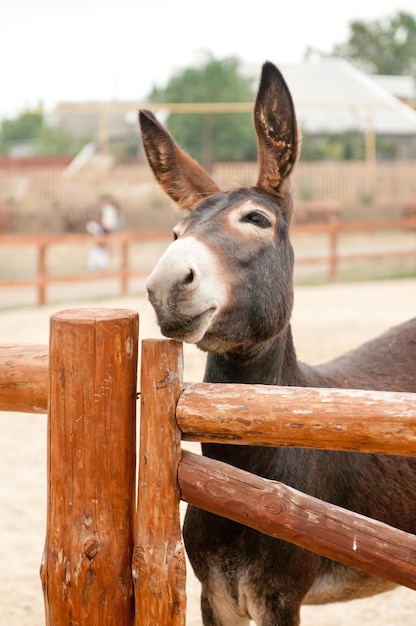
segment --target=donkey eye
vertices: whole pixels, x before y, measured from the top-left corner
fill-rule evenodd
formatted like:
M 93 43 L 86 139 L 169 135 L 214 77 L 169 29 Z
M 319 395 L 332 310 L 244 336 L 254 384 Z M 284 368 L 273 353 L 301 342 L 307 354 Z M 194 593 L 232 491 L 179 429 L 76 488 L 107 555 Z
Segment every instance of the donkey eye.
M 250 222 L 250 223 L 254 224 L 259 227 L 265 229 L 270 227 L 271 223 L 269 219 L 262 213 L 258 212 L 252 212 L 244 216 L 244 217 L 242 221 Z

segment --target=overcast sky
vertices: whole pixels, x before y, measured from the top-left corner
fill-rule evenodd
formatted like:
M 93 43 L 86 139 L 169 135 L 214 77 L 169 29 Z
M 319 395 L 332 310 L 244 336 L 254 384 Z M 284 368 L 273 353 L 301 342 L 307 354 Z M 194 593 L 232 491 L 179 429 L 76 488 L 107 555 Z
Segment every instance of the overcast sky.
M 210 51 L 218 58 L 233 55 L 244 61 L 260 65 L 266 58 L 277 64 L 300 61 L 308 45 L 330 52 L 334 44 L 347 40 L 350 21 L 381 19 L 402 10 L 416 15 L 416 0 L 112 0 L 0 0 L 0 117 L 11 116 L 41 102 L 48 111 L 61 101 L 94 101 L 114 99 L 142 102 L 154 83 L 163 86 L 176 69 L 197 64 L 201 57 L 201 51 Z

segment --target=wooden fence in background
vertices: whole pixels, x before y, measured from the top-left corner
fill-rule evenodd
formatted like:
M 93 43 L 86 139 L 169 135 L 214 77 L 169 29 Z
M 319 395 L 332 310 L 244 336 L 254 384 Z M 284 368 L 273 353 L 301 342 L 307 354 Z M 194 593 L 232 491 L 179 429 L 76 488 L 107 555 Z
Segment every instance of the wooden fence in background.
M 129 294 L 129 280 L 135 277 L 145 278 L 151 271 L 151 267 L 133 267 L 130 258 L 130 247 L 136 243 L 163 241 L 169 242 L 172 237 L 171 232 L 156 231 L 144 233 L 125 232 L 94 238 L 86 234 L 14 234 L 0 235 L 0 246 L 13 246 L 13 253 L 17 259 L 16 248 L 32 245 L 37 251 L 35 276 L 20 278 L 0 278 L 0 288 L 36 287 L 38 304 L 43 306 L 48 300 L 48 286 L 52 284 L 74 282 L 98 281 L 108 279 L 117 279 L 120 283 L 120 296 Z M 362 260 L 404 258 L 416 258 L 416 240 L 413 248 L 404 250 L 399 249 L 373 252 L 369 251 L 354 252 L 347 254 L 340 252 L 340 236 L 347 233 L 374 233 L 380 231 L 416 231 L 416 217 L 407 217 L 402 219 L 352 222 L 346 222 L 336 219 L 332 219 L 326 222 L 305 224 L 293 224 L 291 231 L 293 235 L 304 235 L 325 234 L 329 240 L 326 252 L 310 256 L 296 257 L 296 265 L 301 266 L 324 264 L 327 268 L 328 281 L 334 282 L 338 280 L 339 268 L 343 262 Z M 93 245 L 98 243 L 120 248 L 120 261 L 117 267 L 107 270 L 63 274 L 59 275 L 52 273 L 48 265 L 48 252 L 52 246 L 66 245 L 71 247 Z
M 37 293 L 38 305 L 44 305 L 48 302 L 47 289 L 49 285 L 58 283 L 102 281 L 116 278 L 120 283 L 120 296 L 129 294 L 129 279 L 135 277 L 146 277 L 151 271 L 150 267 L 132 268 L 129 261 L 129 250 L 131 245 L 137 242 L 142 243 L 152 241 L 172 241 L 172 236 L 171 232 L 158 231 L 142 233 L 124 232 L 96 237 L 85 234 L 16 234 L 0 235 L 0 246 L 6 246 L 17 248 L 27 246 L 34 246 L 36 250 L 36 263 L 35 276 L 24 278 L 0 278 L 0 288 L 36 287 Z M 79 273 L 69 273 L 58 275 L 51 273 L 47 260 L 48 252 L 52 246 L 66 245 L 75 250 L 81 246 L 93 246 L 100 244 L 113 248 L 120 247 L 120 262 L 118 266 L 107 270 L 98 270 Z
M 184 384 L 182 376 L 183 368 L 182 344 L 167 340 L 145 340 L 142 347 L 139 475 L 136 506 L 135 419 L 138 340 L 138 317 L 136 312 L 112 309 L 73 309 L 52 315 L 50 346 L 0 346 L 0 410 L 48 413 L 48 496 L 45 553 L 41 569 L 47 625 L 149 626 L 160 625 L 182 626 L 186 625 L 185 558 L 179 515 L 180 499 L 278 538 L 285 539 L 335 560 L 416 589 L 416 536 L 324 502 L 281 484 L 181 449 L 181 440 L 229 442 L 252 445 L 277 445 L 409 455 L 416 456 L 416 394 L 373 391 L 275 387 L 259 385 Z M 254 411 L 254 422 L 245 418 Z M 237 417 L 243 409 L 244 421 Z
M 117 198 L 126 215 L 141 215 L 146 212 L 156 215 L 157 209 L 171 206 L 154 178 L 146 161 L 127 164 L 116 163 L 100 160 L 95 166 L 89 164 L 73 174 L 62 167 L 21 167 L 18 160 L 11 162 L 7 168 L 0 167 L 0 203 L 7 200 L 20 213 L 27 218 L 34 214 L 38 216 L 46 212 L 51 216 L 58 214 L 63 221 L 71 212 L 81 212 L 84 220 L 89 209 L 95 206 L 100 196 L 110 194 Z M 387 209 L 390 215 L 397 216 L 405 203 L 416 200 L 416 160 L 400 160 L 369 162 L 361 161 L 301 161 L 297 165 L 293 183 L 295 201 L 338 201 L 344 207 L 346 220 L 351 212 L 358 218 L 357 211 L 362 216 L 375 206 L 385 218 Z M 229 189 L 238 186 L 252 186 L 257 179 L 258 171 L 256 162 L 214 163 L 212 174 L 220 188 Z

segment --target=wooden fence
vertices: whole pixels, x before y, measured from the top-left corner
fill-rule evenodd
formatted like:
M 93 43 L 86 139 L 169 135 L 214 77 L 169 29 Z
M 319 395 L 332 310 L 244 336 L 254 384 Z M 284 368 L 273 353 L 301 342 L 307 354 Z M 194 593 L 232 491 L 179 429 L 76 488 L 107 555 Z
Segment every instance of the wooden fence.
M 138 342 L 138 316 L 134 311 L 110 309 L 72 309 L 51 316 L 49 351 L 46 346 L 0 346 L 0 410 L 48 413 L 48 496 L 45 552 L 41 569 L 47 625 L 92 624 L 127 626 L 186 625 L 185 558 L 180 525 L 179 504 L 181 499 L 204 509 L 408 587 L 416 590 L 416 536 L 318 500 L 288 487 L 181 449 L 181 440 L 231 442 L 235 444 L 296 446 L 416 456 L 416 394 L 373 391 L 278 387 L 259 385 L 184 384 L 182 344 L 167 340 L 145 340 L 142 345 L 140 447 L 136 508 L 136 454 L 135 421 Z
M 79 234 L 16 234 L 0 235 L 0 246 L 19 247 L 34 246 L 36 250 L 36 267 L 34 276 L 21 278 L 0 278 L 0 288 L 33 287 L 37 289 L 38 305 L 45 305 L 48 300 L 48 285 L 60 283 L 96 281 L 116 279 L 120 282 L 120 295 L 127 295 L 130 290 L 130 279 L 137 277 L 145 278 L 150 272 L 150 266 L 132 267 L 130 251 L 133 244 L 140 243 L 171 240 L 171 232 L 154 231 L 145 233 L 125 232 L 94 238 L 89 235 Z M 327 267 L 328 280 L 334 282 L 338 280 L 340 265 L 345 262 L 364 260 L 404 258 L 416 258 L 416 240 L 413 248 L 376 251 L 342 253 L 340 249 L 340 239 L 343 234 L 352 233 L 374 233 L 378 231 L 403 231 L 416 230 L 416 216 L 392 220 L 386 220 L 351 222 L 344 222 L 337 219 L 332 219 L 326 222 L 306 224 L 294 224 L 291 229 L 292 235 L 316 235 L 323 234 L 328 237 L 328 247 L 324 254 L 320 253 L 313 256 L 297 256 L 296 261 L 297 266 L 304 266 L 322 264 Z M 101 243 L 120 250 L 118 265 L 114 269 L 76 273 L 56 274 L 52 273 L 47 262 L 48 253 L 53 246 L 69 246 L 75 250 L 77 246 L 91 245 Z M 14 254 L 17 259 L 18 255 L 14 249 Z
M 39 215 L 45 215 L 61 228 L 68 218 L 81 217 L 84 225 L 89 213 L 103 194 L 110 194 L 117 198 L 122 208 L 128 224 L 135 227 L 145 218 L 151 225 L 161 208 L 169 210 L 170 205 L 155 179 L 146 161 L 122 164 L 99 158 L 77 171 L 61 167 L 23 167 L 19 160 L 11 160 L 8 167 L 0 167 L 0 202 L 10 200 L 15 211 L 14 219 L 21 225 L 25 223 L 39 223 Z M 293 183 L 295 201 L 339 201 L 345 211 L 344 218 L 352 213 L 357 216 L 368 214 L 369 209 L 381 211 L 383 216 L 391 215 L 398 216 L 404 204 L 416 200 L 416 160 L 394 160 L 370 162 L 358 161 L 305 161 L 301 159 L 297 165 Z M 257 162 L 214 163 L 212 176 L 221 189 L 230 189 L 237 185 L 250 186 L 255 184 L 258 175 Z
M 170 241 L 173 235 L 168 232 L 159 231 L 142 233 L 124 232 L 96 237 L 85 234 L 14 234 L 0 235 L 0 246 L 21 248 L 33 245 L 36 251 L 35 276 L 20 278 L 0 278 L 0 288 L 9 288 L 36 287 L 38 305 L 45 305 L 48 300 L 48 286 L 53 284 L 62 283 L 87 282 L 117 279 L 120 284 L 120 295 L 127 295 L 129 291 L 129 280 L 134 277 L 146 277 L 150 271 L 149 267 L 134 268 L 130 266 L 129 255 L 130 247 L 136 242 L 142 243 L 152 241 Z M 81 246 L 91 246 L 99 244 L 120 249 L 120 262 L 115 268 L 106 270 L 59 274 L 53 274 L 48 264 L 48 253 L 53 246 L 68 246 L 75 251 Z

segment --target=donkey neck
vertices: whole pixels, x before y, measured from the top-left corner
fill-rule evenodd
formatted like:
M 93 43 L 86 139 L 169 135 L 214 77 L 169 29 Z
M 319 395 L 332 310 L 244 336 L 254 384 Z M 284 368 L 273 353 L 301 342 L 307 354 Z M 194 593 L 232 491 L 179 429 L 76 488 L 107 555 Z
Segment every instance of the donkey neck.
M 204 382 L 233 383 L 244 383 L 286 385 L 295 385 L 300 384 L 301 373 L 296 357 L 290 324 L 278 337 L 264 344 L 254 351 L 244 351 L 225 354 L 208 353 Z

